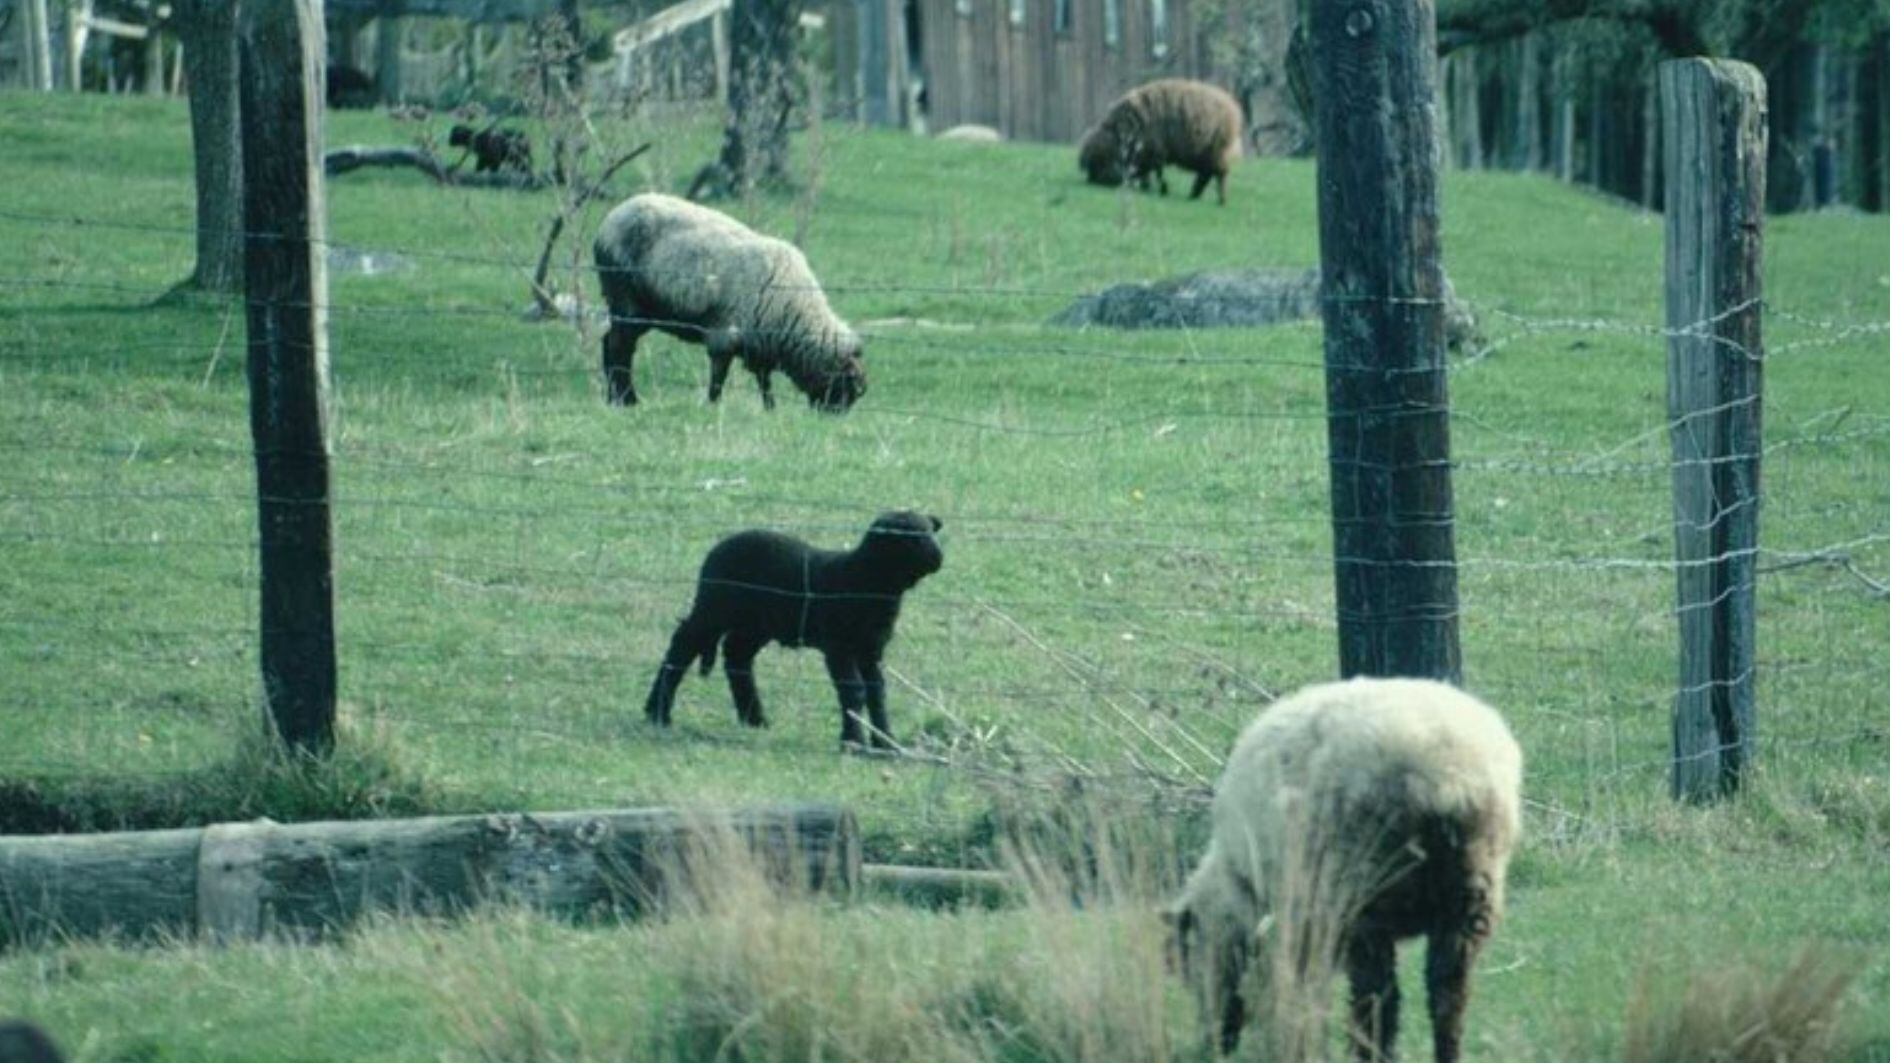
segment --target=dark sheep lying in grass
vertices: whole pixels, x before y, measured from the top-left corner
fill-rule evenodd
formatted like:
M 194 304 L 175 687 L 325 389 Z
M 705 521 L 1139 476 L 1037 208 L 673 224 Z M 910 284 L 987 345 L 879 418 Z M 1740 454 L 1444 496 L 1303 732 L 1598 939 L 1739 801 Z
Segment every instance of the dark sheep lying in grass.
M 1097 125 L 1087 132 L 1079 147 L 1079 163 L 1091 183 L 1115 186 L 1128 178 L 1146 190 L 1151 174 L 1163 195 L 1169 193 L 1163 167 L 1174 164 L 1197 174 L 1189 198 L 1199 198 L 1211 179 L 1216 183 L 1219 204 L 1226 204 L 1225 182 L 1233 162 L 1242 151 L 1241 114 L 1239 105 L 1226 91 L 1204 82 L 1170 77 L 1143 84 L 1117 99 Z
M 1342 960 L 1352 988 L 1352 1031 L 1359 1060 L 1392 1059 L 1399 1014 L 1395 943 L 1405 937 L 1427 935 L 1426 981 L 1436 1061 L 1454 1063 L 1459 1055 L 1470 968 L 1502 911 L 1507 863 L 1519 833 L 1521 754 L 1502 719 L 1484 703 L 1441 682 L 1404 679 L 1356 679 L 1307 688 L 1271 706 L 1241 734 L 1215 791 L 1210 845 L 1169 917 L 1182 967 L 1219 1023 L 1223 1051 L 1233 1050 L 1247 1017 L 1240 986 L 1268 919 L 1275 999 L 1316 1000 L 1324 995 L 1318 972 Z M 1281 998 L 1283 984 L 1301 994 Z
M 711 549 L 701 567 L 694 604 L 676 630 L 646 701 L 646 715 L 653 723 L 669 726 L 676 689 L 692 661 L 700 660 L 704 676 L 712 670 L 719 643 L 726 656 L 725 669 L 739 721 L 754 728 L 767 725 L 751 668 L 756 654 L 770 642 L 822 650 L 841 705 L 841 742 L 860 746 L 862 709 L 870 720 L 873 747 L 892 748 L 880 661 L 892 637 L 903 594 L 942 565 L 942 551 L 934 535 L 943 524 L 938 518 L 904 510 L 879 515 L 857 547 L 849 551 L 823 550 L 773 531 L 749 530 L 724 539 Z
M 509 129 L 491 128 L 476 130 L 469 126 L 461 124 L 453 126 L 449 132 L 448 142 L 450 146 L 464 148 L 474 160 L 474 173 L 508 171 L 526 174 L 532 173 L 532 151 L 528 135 L 522 131 Z
M 782 369 L 818 410 L 844 411 L 865 392 L 861 338 L 833 312 L 803 253 L 787 242 L 758 234 L 718 211 L 667 195 L 643 194 L 624 201 L 604 219 L 594 245 L 594 260 L 612 321 L 603 341 L 603 366 L 611 404 L 631 405 L 637 401 L 632 375 L 636 344 L 651 328 L 706 347 L 711 361 L 710 402 L 719 401 L 731 363 L 738 358 L 757 377 L 765 407 L 772 409 L 771 373 Z

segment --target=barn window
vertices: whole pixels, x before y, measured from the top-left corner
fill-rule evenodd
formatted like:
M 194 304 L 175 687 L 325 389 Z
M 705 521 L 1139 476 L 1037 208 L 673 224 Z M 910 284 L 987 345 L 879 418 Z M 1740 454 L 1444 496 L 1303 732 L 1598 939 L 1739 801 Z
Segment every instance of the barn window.
M 1072 0 L 1054 0 L 1054 26 L 1056 33 L 1071 33 L 1073 17 Z
M 1012 26 L 1021 26 L 1025 24 L 1027 11 L 1026 6 L 1026 0 L 1009 0 L 1009 20 Z
M 1110 48 L 1118 48 L 1121 42 L 1121 28 L 1122 0 L 1103 0 L 1104 27 L 1103 28 L 1105 45 Z
M 1169 29 L 1167 0 L 1149 0 L 1150 36 L 1150 49 L 1152 57 L 1159 60 L 1167 57 L 1169 50 Z

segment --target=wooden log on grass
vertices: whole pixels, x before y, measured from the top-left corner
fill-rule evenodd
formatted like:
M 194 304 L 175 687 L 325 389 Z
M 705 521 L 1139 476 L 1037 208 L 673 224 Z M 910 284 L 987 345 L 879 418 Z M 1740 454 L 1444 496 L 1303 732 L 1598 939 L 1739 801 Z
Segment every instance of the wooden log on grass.
M 975 907 L 994 908 L 1016 903 L 1024 897 L 1023 885 L 1013 876 L 1002 871 L 873 864 L 864 864 L 861 869 L 861 882 L 868 894 L 879 894 L 904 903 L 927 908 Z
M 648 910 L 678 888 L 687 889 L 696 871 L 724 875 L 729 857 L 747 854 L 769 880 L 787 889 L 849 894 L 860 881 L 860 831 L 850 811 L 829 805 L 796 805 L 712 814 L 654 809 L 479 815 L 392 820 L 278 824 L 267 820 L 164 831 L 0 837 L 0 946 L 53 938 L 111 935 L 138 940 L 166 934 L 240 940 L 273 933 L 298 938 L 327 934 L 370 912 L 458 913 L 485 902 L 513 903 L 568 916 L 629 916 Z

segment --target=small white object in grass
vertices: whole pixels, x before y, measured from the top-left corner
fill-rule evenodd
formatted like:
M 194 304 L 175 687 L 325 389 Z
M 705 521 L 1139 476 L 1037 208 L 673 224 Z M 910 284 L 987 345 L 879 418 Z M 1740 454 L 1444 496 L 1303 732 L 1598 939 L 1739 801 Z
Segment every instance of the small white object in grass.
M 712 491 L 723 488 L 734 488 L 746 486 L 747 482 L 746 477 L 736 477 L 727 479 L 712 477 L 703 481 L 701 486 L 706 491 Z
M 1154 433 L 1154 438 L 1162 438 L 1174 432 L 1178 427 L 1177 423 L 1169 422 L 1157 428 Z

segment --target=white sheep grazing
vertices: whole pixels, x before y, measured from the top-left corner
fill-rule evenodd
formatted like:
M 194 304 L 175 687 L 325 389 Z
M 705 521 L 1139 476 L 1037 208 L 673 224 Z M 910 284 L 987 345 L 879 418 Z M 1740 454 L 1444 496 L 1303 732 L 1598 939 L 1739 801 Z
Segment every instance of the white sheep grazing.
M 1426 983 L 1437 1063 L 1458 1060 L 1470 967 L 1502 911 L 1507 863 L 1520 832 L 1521 753 L 1500 715 L 1484 703 L 1446 684 L 1429 680 L 1360 678 L 1306 688 L 1270 706 L 1239 738 L 1214 793 L 1210 846 L 1168 916 L 1181 965 L 1203 996 L 1205 1009 L 1219 1018 L 1222 1050 L 1233 1050 L 1247 1017 L 1240 986 L 1263 931 L 1285 952 L 1284 970 L 1317 1000 L 1316 952 L 1345 963 L 1351 986 L 1353 1040 L 1360 1060 L 1392 1059 L 1398 1019 L 1395 942 L 1418 934 L 1427 936 Z
M 802 252 L 787 242 L 761 235 L 718 211 L 667 195 L 643 194 L 622 202 L 604 219 L 594 244 L 594 261 L 612 321 L 603 341 L 603 365 L 610 403 L 628 405 L 637 402 L 632 375 L 635 348 L 642 335 L 653 328 L 706 347 L 711 360 L 710 402 L 719 400 L 731 362 L 737 358 L 757 377 L 765 406 L 772 409 L 771 372 L 780 368 L 818 409 L 844 410 L 865 392 L 861 338 L 832 311 Z

